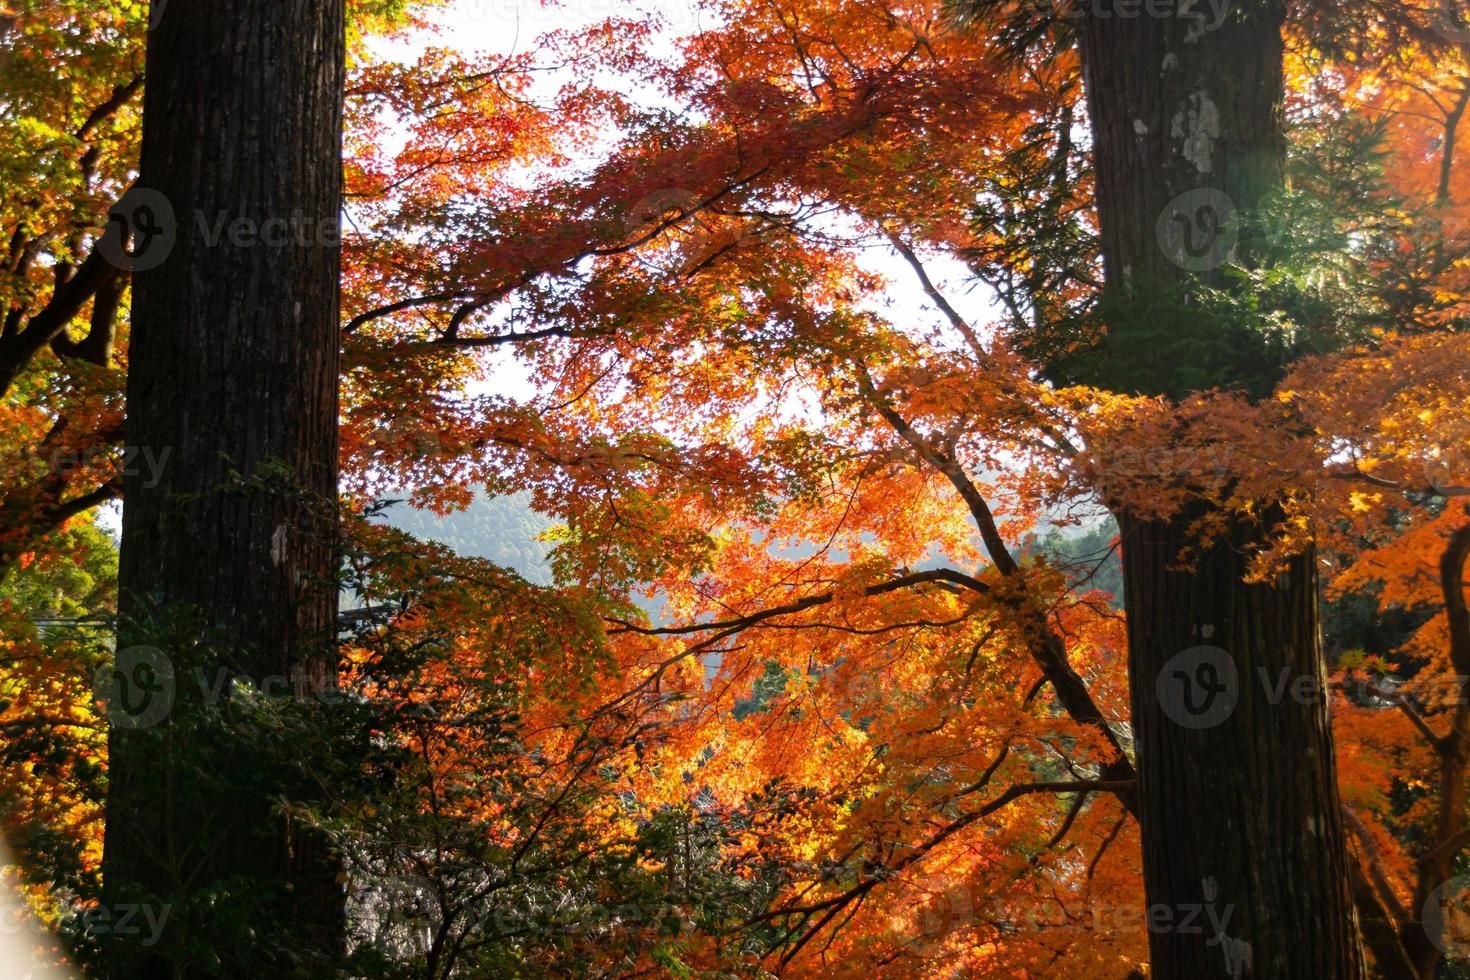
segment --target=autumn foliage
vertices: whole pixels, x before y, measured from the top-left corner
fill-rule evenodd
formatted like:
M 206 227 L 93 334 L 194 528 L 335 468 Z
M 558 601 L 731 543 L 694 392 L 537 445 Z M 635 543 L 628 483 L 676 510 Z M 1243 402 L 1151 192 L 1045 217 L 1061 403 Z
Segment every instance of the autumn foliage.
M 1470 180 L 1463 162 L 1470 59 L 1412 6 L 1298 4 L 1290 25 L 1291 192 L 1265 217 L 1272 258 L 1215 311 L 1270 335 L 1285 363 L 1267 391 L 1205 389 L 1180 399 L 1105 390 L 1081 366 L 1105 332 L 1079 67 L 1059 20 L 1043 55 L 938 3 L 877 0 L 709 0 L 695 19 L 628 11 L 474 52 L 440 39 L 436 4 L 357 3 L 349 97 L 342 439 L 345 583 L 372 613 L 342 645 L 344 706 L 330 737 L 367 751 L 303 751 L 303 764 L 336 790 L 308 812 L 347 853 L 359 970 L 411 975 L 1127 976 L 1147 969 L 1148 940 L 1130 783 L 1126 629 L 1115 597 L 1095 585 L 1117 556 L 1060 547 L 1124 502 L 1133 512 L 1239 514 L 1278 500 L 1257 576 L 1314 542 L 1323 561 L 1339 782 L 1369 904 L 1399 931 L 1465 866 L 1470 650 L 1464 571 L 1470 543 Z M 107 562 L 94 507 L 117 495 L 127 338 L 127 275 L 81 271 L 135 165 L 145 16 L 138 3 L 20 4 L 0 47 L 0 365 L 15 365 L 0 402 L 0 814 L 32 906 L 64 925 L 96 899 L 106 738 L 91 679 L 108 655 L 101 631 L 57 638 L 34 619 L 108 616 L 112 596 L 58 574 Z M 376 515 L 384 495 L 448 513 L 482 493 L 521 493 L 553 520 L 550 586 L 392 531 Z M 301 721 L 265 704 L 256 724 L 285 738 Z M 1453 920 L 1436 940 L 1455 964 L 1470 953 Z M 72 959 L 87 958 L 87 932 L 63 927 Z M 38 593 L 78 595 L 81 606 L 38 608 Z

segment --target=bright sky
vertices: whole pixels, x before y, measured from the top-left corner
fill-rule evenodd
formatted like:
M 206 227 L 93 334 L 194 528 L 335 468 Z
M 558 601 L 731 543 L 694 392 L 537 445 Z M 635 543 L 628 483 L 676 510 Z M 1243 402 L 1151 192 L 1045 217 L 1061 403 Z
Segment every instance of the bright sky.
M 406 44 L 383 45 L 378 51 L 401 60 L 413 59 L 427 45 L 448 47 L 467 53 L 492 52 L 504 55 L 529 49 L 539 35 L 553 31 L 579 29 L 613 17 L 628 19 L 637 17 L 641 11 L 656 11 L 671 39 L 711 26 L 712 14 L 699 9 L 696 0 L 573 0 L 545 3 L 535 0 L 457 0 L 438 19 L 441 31 Z M 866 264 L 892 282 L 886 315 L 897 323 L 931 324 L 943 320 L 927 299 L 908 265 L 888 248 L 870 251 Z M 983 325 L 992 318 L 989 291 L 977 285 L 961 262 L 929 255 L 924 260 L 932 278 L 956 308 L 974 324 Z M 495 367 L 494 378 L 483 390 L 524 400 L 534 394 L 535 382 L 507 351 Z M 539 81 L 550 92 L 566 80 L 550 72 Z M 651 91 L 640 92 L 623 84 L 618 86 L 634 96 L 644 95 L 647 102 L 659 101 Z

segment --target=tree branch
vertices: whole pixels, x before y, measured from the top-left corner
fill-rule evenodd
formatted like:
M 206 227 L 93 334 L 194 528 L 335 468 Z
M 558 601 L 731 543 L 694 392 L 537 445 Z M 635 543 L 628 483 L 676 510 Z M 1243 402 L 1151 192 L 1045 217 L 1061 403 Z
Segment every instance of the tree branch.
M 642 627 L 620 620 L 611 620 L 621 628 L 609 632 L 616 634 L 631 632 L 651 636 L 687 635 L 712 631 L 738 631 L 757 626 L 771 619 L 794 614 L 831 603 L 838 594 L 829 592 L 756 612 L 749 615 L 713 622 L 661 628 Z M 948 583 L 959 585 L 981 594 L 988 592 L 988 588 L 984 583 L 956 570 L 941 569 L 910 574 L 865 588 L 861 594 L 870 598 L 922 584 Z
M 0 342 L 0 396 L 7 392 L 33 357 L 56 337 L 102 288 L 121 276 L 121 271 L 110 262 L 95 247 L 73 277 L 56 288 L 47 304 L 28 320 L 24 328 Z M 109 234 L 117 232 L 114 224 Z

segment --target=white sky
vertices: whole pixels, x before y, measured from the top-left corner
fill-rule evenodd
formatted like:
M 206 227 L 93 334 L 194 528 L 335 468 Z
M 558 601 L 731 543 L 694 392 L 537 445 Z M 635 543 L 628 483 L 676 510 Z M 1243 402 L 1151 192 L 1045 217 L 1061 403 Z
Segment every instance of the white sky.
M 408 61 L 428 46 L 448 47 L 468 54 L 491 52 L 503 55 L 529 50 L 538 36 L 551 31 L 579 29 L 612 18 L 636 18 L 640 11 L 653 11 L 665 26 L 668 39 L 711 27 L 712 14 L 700 10 L 696 0 L 572 0 L 544 3 L 539 0 L 457 0 L 436 19 L 440 29 L 407 44 L 379 45 L 380 54 Z M 864 264 L 891 281 L 886 315 L 899 325 L 942 323 L 942 317 L 930 304 L 907 264 L 889 249 L 869 251 Z M 976 326 L 985 325 L 993 316 L 989 291 L 978 286 L 961 263 L 946 257 L 924 256 L 929 273 L 953 305 Z M 534 381 L 508 351 L 497 358 L 493 381 L 479 390 L 524 400 L 534 394 Z M 643 102 L 660 101 L 651 89 L 640 93 L 626 78 L 605 80 Z M 553 72 L 540 77 L 538 84 L 550 93 L 567 80 Z

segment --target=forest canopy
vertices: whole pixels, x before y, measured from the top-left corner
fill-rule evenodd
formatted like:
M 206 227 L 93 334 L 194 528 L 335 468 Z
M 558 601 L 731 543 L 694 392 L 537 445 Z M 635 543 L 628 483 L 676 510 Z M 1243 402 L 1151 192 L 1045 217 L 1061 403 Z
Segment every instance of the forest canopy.
M 1470 167 L 1470 10 L 1444 0 L 1095 0 L 687 0 L 666 4 L 449 0 L 13 0 L 0 8 L 0 822 L 9 853 L 0 926 L 33 962 L 102 977 L 1384 977 L 1470 977 Z

